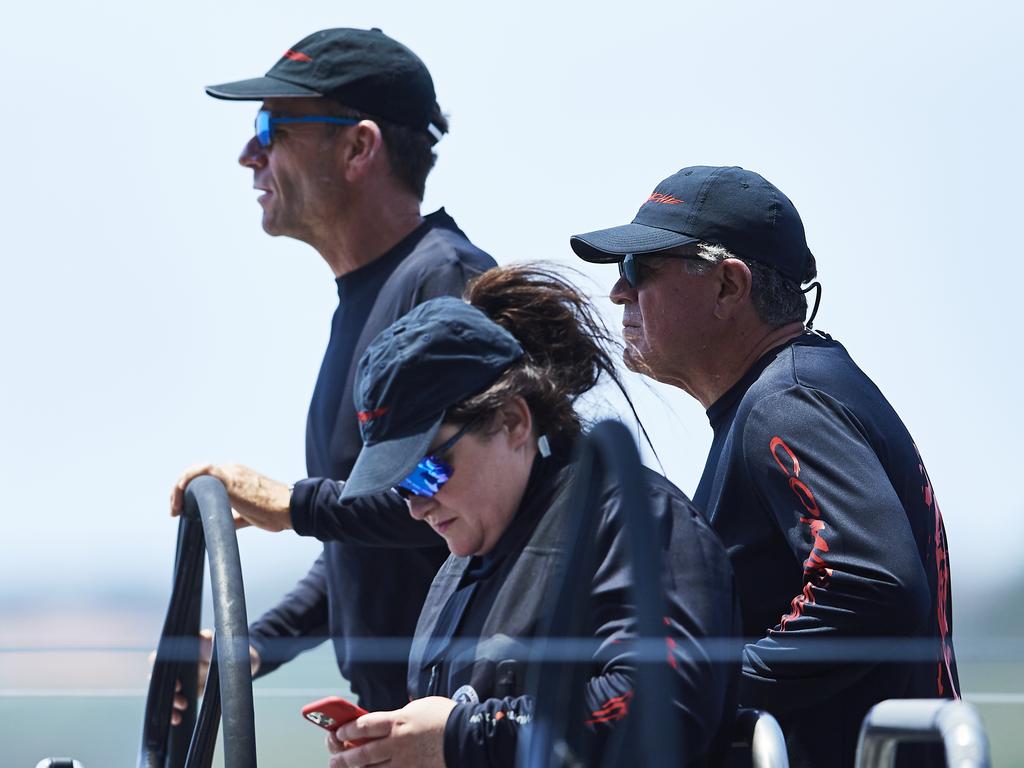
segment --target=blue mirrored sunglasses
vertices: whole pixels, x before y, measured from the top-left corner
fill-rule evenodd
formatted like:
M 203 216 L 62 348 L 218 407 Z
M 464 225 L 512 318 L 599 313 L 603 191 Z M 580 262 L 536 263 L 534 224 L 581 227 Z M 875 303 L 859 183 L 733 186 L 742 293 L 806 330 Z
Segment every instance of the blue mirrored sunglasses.
M 297 116 L 276 116 L 269 110 L 258 110 L 255 121 L 255 135 L 261 147 L 268 148 L 272 145 L 274 126 L 279 124 L 298 123 L 323 123 L 341 125 L 354 125 L 361 122 L 357 119 L 317 115 Z
M 430 454 L 421 459 L 411 473 L 393 489 L 404 499 L 408 499 L 413 496 L 428 497 L 433 497 L 450 478 L 454 472 L 454 468 L 440 458 L 455 445 L 460 438 L 467 433 L 473 422 L 471 421 L 458 430 L 453 436 L 432 450 Z

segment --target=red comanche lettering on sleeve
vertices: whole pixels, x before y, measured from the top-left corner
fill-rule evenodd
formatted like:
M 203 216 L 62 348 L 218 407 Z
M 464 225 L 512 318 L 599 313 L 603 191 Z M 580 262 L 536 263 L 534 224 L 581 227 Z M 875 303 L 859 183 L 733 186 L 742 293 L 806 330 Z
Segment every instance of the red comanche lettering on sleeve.
M 800 464 L 796 455 L 780 437 L 776 436 L 770 441 L 770 452 L 781 470 L 789 479 L 789 486 L 809 516 L 802 516 L 799 521 L 808 526 L 813 540 L 811 551 L 803 564 L 804 585 L 801 593 L 792 599 L 790 612 L 780 619 L 780 630 L 785 631 L 787 624 L 803 614 L 805 605 L 815 603 L 812 587 L 826 588 L 833 571 L 826 564 L 825 555 L 829 550 L 828 543 L 823 535 L 825 525 L 821 518 L 821 512 L 810 488 L 799 479 Z

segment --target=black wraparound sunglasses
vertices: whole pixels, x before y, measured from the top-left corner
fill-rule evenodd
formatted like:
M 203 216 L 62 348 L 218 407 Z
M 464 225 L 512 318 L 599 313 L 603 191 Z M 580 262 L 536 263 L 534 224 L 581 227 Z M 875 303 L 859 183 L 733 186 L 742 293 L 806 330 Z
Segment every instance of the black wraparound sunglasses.
M 640 259 L 647 257 L 657 257 L 662 254 L 656 252 L 651 254 L 638 255 L 630 253 L 625 255 L 622 260 L 618 262 L 618 268 L 620 277 L 626 281 L 629 286 L 635 290 L 640 286 L 645 267 Z M 698 256 L 678 256 L 674 254 L 668 254 L 667 257 L 682 260 L 706 261 Z
M 640 266 L 633 253 L 625 255 L 622 260 L 618 262 L 618 269 L 620 278 L 624 279 L 631 288 L 635 289 L 639 286 L 640 270 Z

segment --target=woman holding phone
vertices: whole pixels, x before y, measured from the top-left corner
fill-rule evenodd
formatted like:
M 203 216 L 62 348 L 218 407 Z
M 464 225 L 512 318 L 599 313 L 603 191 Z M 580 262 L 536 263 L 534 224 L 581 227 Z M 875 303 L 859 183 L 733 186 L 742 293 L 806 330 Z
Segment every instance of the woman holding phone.
M 467 288 L 466 301 L 440 297 L 419 306 L 379 335 L 360 361 L 356 396 L 364 447 L 341 493 L 341 501 L 403 497 L 412 519 L 424 521 L 445 540 L 452 554 L 435 578 L 418 622 L 409 664 L 410 704 L 399 710 L 366 714 L 328 736 L 331 768 L 386 763 L 393 766 L 513 765 L 519 730 L 532 719 L 533 700 L 522 692 L 527 663 L 521 642 L 538 636 L 573 532 L 564 531 L 568 492 L 573 477 L 572 442 L 584 429 L 575 401 L 605 378 L 618 383 L 615 344 L 580 292 L 551 270 L 529 266 L 491 269 Z M 688 757 L 698 763 L 721 748 L 734 720 L 737 663 L 711 653 L 703 642 L 738 634 L 732 576 L 725 551 L 686 496 L 662 477 L 645 469 L 649 504 L 657 518 L 664 563 L 666 644 L 665 673 L 673 676 L 676 694 L 660 716 L 676 718 Z M 598 643 L 585 693 L 587 711 L 579 713 L 599 742 L 629 713 L 634 667 L 629 648 L 635 625 L 630 595 L 630 570 L 623 540 L 619 489 L 609 482 L 594 516 L 599 563 L 592 577 L 591 633 Z

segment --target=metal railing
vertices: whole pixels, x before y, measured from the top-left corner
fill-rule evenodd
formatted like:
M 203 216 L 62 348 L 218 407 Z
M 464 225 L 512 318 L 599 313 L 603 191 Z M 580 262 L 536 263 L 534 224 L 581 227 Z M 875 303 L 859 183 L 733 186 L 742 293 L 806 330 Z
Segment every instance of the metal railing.
M 227 493 L 219 480 L 209 476 L 199 476 L 186 487 L 184 509 L 179 524 L 172 593 L 151 676 L 146 705 L 138 765 L 142 768 L 207 768 L 212 762 L 219 721 L 223 712 L 225 768 L 251 768 L 256 765 L 255 727 L 246 610 L 239 552 Z M 195 715 L 199 652 L 198 632 L 201 618 L 204 550 L 208 553 L 215 620 L 215 643 L 201 710 Z M 181 681 L 181 694 L 189 701 L 181 724 L 172 728 L 170 724 L 176 681 Z
M 989 768 L 991 762 L 987 737 L 979 715 L 972 705 L 959 701 L 928 699 L 893 700 L 878 703 L 868 713 L 862 725 L 858 742 L 856 764 L 857 768 L 891 768 L 895 762 L 897 747 L 902 743 L 925 742 L 941 743 L 944 747 L 947 765 L 951 768 Z
M 729 765 L 748 765 L 752 768 L 788 768 L 789 764 L 785 739 L 779 723 L 771 714 L 762 710 L 742 708 L 738 710 L 731 743 Z

